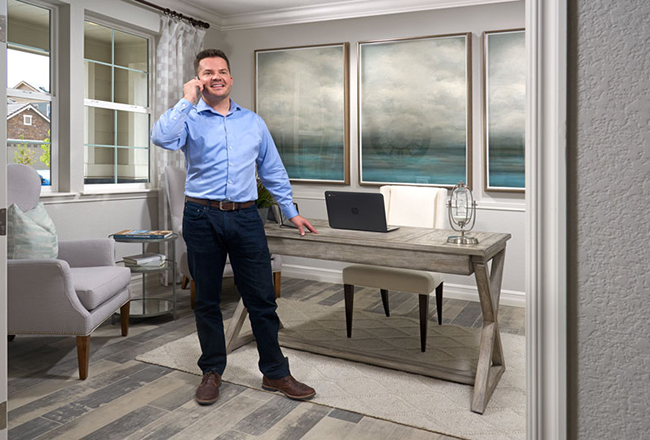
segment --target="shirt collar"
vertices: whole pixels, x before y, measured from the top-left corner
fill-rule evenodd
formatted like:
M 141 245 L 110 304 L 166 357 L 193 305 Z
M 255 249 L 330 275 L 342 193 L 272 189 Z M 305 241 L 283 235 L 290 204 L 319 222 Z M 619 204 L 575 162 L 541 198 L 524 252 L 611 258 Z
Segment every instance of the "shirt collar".
M 197 112 L 208 111 L 217 114 L 219 114 L 211 107 L 202 99 L 201 98 L 196 106 L 196 108 Z M 235 102 L 231 99 L 230 100 L 230 109 L 228 113 L 228 116 L 236 111 L 240 111 L 241 107 Z

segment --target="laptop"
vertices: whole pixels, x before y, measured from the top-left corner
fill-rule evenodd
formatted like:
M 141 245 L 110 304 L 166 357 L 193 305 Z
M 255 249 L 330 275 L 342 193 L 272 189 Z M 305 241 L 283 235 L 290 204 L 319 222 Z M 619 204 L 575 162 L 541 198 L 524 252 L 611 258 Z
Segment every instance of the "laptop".
M 325 198 L 329 224 L 331 228 L 356 230 L 376 232 L 389 232 L 398 229 L 398 226 L 387 227 L 385 208 L 383 195 L 379 193 L 351 192 L 336 191 L 325 191 Z

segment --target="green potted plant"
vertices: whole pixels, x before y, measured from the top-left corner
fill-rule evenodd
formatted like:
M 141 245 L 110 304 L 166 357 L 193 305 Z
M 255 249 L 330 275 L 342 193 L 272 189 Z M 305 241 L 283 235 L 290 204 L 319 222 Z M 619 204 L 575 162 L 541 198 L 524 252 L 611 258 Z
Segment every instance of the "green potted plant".
M 262 183 L 258 177 L 257 182 L 258 199 L 256 200 L 256 204 L 259 213 L 264 222 L 268 219 L 269 213 L 271 206 L 276 204 L 276 201 L 268 190 Z

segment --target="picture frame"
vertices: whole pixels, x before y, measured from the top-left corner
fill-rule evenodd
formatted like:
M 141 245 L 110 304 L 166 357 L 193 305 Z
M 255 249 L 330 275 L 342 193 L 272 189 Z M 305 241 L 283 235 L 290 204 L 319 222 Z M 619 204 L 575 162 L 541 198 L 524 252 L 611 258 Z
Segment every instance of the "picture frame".
M 361 185 L 410 184 L 451 188 L 462 180 L 471 188 L 472 182 L 472 40 L 471 32 L 387 40 L 358 42 L 358 105 L 359 179 Z
M 525 189 L 525 166 L 526 76 L 525 32 L 523 28 L 505 30 L 487 31 L 483 33 L 483 139 L 484 191 L 523 193 Z
M 255 50 L 255 110 L 265 121 L 273 138 L 291 181 L 336 184 L 349 184 L 349 43 L 335 43 L 329 44 Z

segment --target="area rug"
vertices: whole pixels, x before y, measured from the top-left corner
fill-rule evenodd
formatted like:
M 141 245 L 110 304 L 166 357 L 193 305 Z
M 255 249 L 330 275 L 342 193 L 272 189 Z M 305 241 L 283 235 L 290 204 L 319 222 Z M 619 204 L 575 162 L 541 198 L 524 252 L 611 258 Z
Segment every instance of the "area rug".
M 470 411 L 472 386 L 286 348 L 282 350 L 289 359 L 292 375 L 316 388 L 317 394 L 311 402 L 440 433 L 468 439 L 525 439 L 525 341 L 523 336 L 501 334 L 507 368 L 482 416 Z M 475 365 L 478 353 L 479 330 L 449 325 L 429 325 L 427 351 L 423 354 L 419 348 L 419 321 L 393 314 L 389 319 L 382 314 L 359 310 L 354 311 L 353 338 L 347 339 L 345 329 L 344 307 L 318 305 L 309 302 L 279 299 L 278 312 L 283 324 L 282 333 L 345 349 L 388 354 L 401 359 L 413 359 L 437 365 L 463 367 Z M 197 335 L 193 334 L 138 356 L 137 360 L 200 375 L 196 362 L 200 354 Z M 256 389 L 261 389 L 261 374 L 257 367 L 258 357 L 255 345 L 251 343 L 230 353 L 223 380 Z M 247 319 L 243 332 L 250 330 Z

